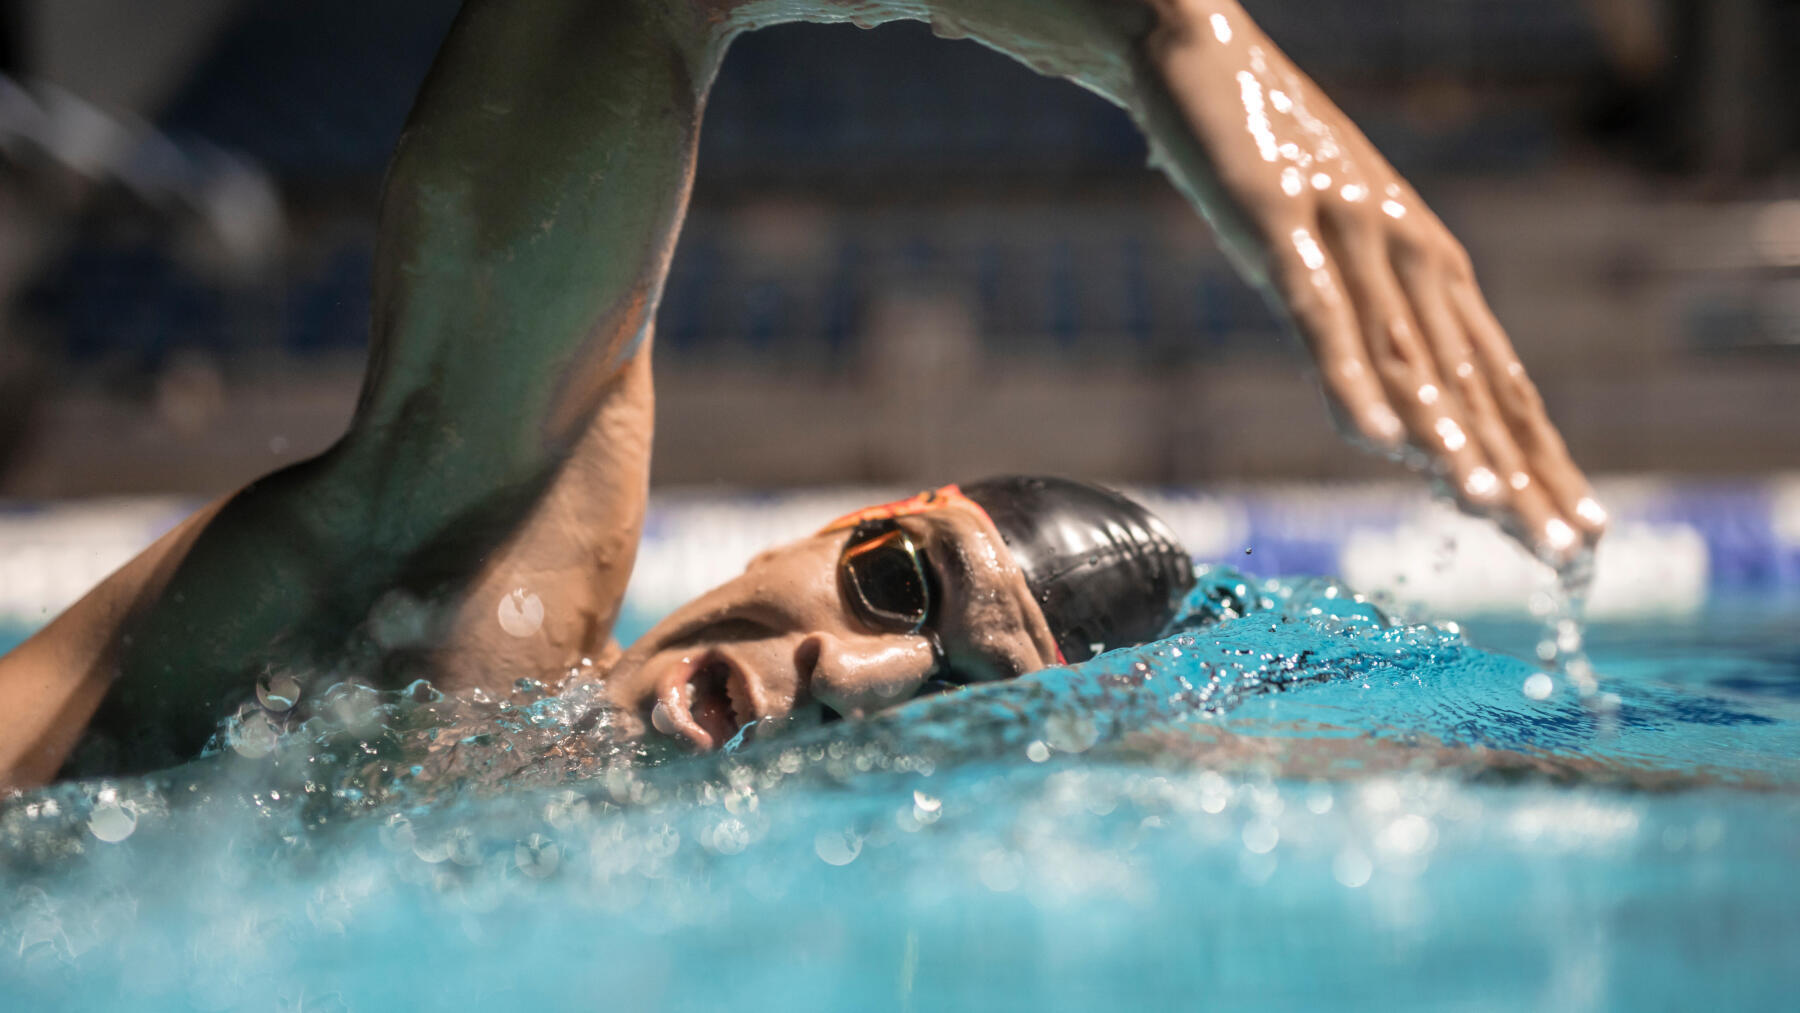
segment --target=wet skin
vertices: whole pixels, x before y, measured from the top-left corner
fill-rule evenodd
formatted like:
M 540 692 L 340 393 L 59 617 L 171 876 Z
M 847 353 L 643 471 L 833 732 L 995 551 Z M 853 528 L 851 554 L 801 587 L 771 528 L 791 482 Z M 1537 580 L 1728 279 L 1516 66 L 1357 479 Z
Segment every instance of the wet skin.
M 968 682 L 1016 677 L 1057 663 L 1052 633 L 998 533 L 979 509 L 955 503 L 896 521 L 920 547 L 936 578 L 931 618 L 919 633 L 896 633 L 868 627 L 845 602 L 838 578 L 838 559 L 851 530 L 826 531 L 762 553 L 751 561 L 742 575 L 678 609 L 637 641 L 604 677 L 606 698 L 620 708 L 629 733 L 661 732 L 701 750 L 720 747 L 749 722 L 810 724 L 833 715 L 855 717 L 912 699 L 933 679 Z
M 653 321 L 688 199 L 705 98 L 730 41 L 742 32 L 789 21 L 929 20 L 940 35 L 972 38 L 1041 72 L 1071 79 L 1125 108 L 1149 141 L 1154 162 L 1211 223 L 1249 281 L 1267 291 L 1305 340 L 1325 389 L 1351 434 L 1426 471 L 1467 509 L 1492 517 L 1545 560 L 1564 563 L 1594 544 L 1606 521 L 1479 290 L 1464 250 L 1349 120 L 1228 0 L 466 0 L 414 107 L 386 177 L 377 240 L 369 369 L 350 431 L 328 452 L 221 499 L 146 551 L 0 662 L 0 788 L 48 781 L 89 728 L 118 741 L 118 770 L 148 769 L 191 755 L 267 669 L 347 675 L 390 686 L 426 674 L 447 690 L 503 687 L 608 656 L 609 637 L 633 564 L 647 493 L 653 420 Z M 798 596 L 763 636 L 719 625 L 704 640 L 754 674 L 767 706 L 784 712 L 839 693 L 848 710 L 919 665 L 916 645 L 855 639 L 825 603 L 833 554 L 790 547 L 811 577 L 767 563 L 677 615 L 730 617 L 729 603 Z M 358 641 L 396 592 L 430 604 L 435 618 L 412 645 L 431 647 L 427 670 L 393 665 Z M 616 692 L 634 708 L 702 641 L 620 661 Z M 496 608 L 524 590 L 543 602 L 542 627 L 521 635 L 496 622 Z M 862 658 L 848 680 L 801 654 L 829 641 Z

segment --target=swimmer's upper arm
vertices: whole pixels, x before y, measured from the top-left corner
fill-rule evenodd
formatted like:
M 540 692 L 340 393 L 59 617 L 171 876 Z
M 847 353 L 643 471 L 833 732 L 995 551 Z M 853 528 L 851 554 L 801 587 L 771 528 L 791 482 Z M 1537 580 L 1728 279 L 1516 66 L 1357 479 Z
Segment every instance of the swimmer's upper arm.
M 680 20 L 662 0 L 507 2 L 478 0 L 465 4 L 415 105 L 388 172 L 380 217 L 374 281 L 372 351 L 363 394 L 345 449 L 349 465 L 360 468 L 388 537 L 402 541 L 484 514 L 506 490 L 530 490 L 545 482 L 572 451 L 624 366 L 647 340 L 689 191 L 702 97 L 718 54 L 713 34 Z

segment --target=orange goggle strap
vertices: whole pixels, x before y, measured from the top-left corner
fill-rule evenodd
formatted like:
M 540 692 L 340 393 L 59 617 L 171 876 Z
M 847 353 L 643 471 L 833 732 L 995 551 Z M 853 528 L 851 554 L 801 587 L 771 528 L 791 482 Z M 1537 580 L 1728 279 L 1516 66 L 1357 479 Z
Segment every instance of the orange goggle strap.
M 958 485 L 950 484 L 934 490 L 922 491 L 913 496 L 885 504 L 864 508 L 841 517 L 822 528 L 820 534 L 852 528 L 867 521 L 884 520 L 919 514 L 946 508 L 958 503 L 971 507 L 985 518 L 987 513 L 976 503 L 963 495 Z
M 957 484 L 952 483 L 933 490 L 925 490 L 907 498 L 861 509 L 836 519 L 821 529 L 821 534 L 845 530 L 869 521 L 886 520 L 944 509 L 954 504 L 966 505 L 992 524 L 985 509 L 973 500 L 964 495 Z M 1054 645 L 1058 664 L 1067 664 L 1060 645 Z

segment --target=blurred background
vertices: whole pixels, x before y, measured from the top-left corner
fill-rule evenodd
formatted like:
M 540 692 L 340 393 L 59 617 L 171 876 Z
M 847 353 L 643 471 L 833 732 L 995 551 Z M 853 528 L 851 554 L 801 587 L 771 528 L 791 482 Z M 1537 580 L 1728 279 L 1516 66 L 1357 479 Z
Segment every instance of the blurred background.
M 664 486 L 916 484 L 999 469 L 1056 471 L 1136 484 L 1392 476 L 1393 465 L 1347 451 L 1331 434 L 1302 356 L 1162 177 L 1145 168 L 1145 145 L 1122 113 L 1068 83 L 1040 78 L 983 47 L 903 23 L 876 29 L 795 25 L 750 35 L 733 46 L 707 114 L 693 204 L 659 316 L 656 482 Z M 326 446 L 342 431 L 357 391 L 366 342 L 374 216 L 382 171 L 415 91 L 457 7 L 455 0 L 0 0 L 0 498 L 31 500 L 128 493 L 215 494 Z M 1487 290 L 1578 458 L 1590 471 L 1736 475 L 1800 466 L 1800 71 L 1800 1 L 1776 0 L 1249 0 L 1250 13 L 1349 111 L 1470 247 Z

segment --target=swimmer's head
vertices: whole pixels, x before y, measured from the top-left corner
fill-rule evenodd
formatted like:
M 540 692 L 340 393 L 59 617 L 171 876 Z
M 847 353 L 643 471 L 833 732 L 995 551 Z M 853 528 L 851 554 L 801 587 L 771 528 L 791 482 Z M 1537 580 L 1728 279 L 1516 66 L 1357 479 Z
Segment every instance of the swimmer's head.
M 1010 476 L 987 479 L 961 487 L 963 494 L 982 507 L 1002 537 L 1015 564 L 1023 574 L 1067 662 L 1079 662 L 1103 652 L 1152 640 L 1169 624 L 1180 601 L 1196 582 L 1191 558 L 1167 525 L 1138 503 L 1114 491 L 1092 484 L 1051 477 Z
M 702 749 L 720 747 L 751 722 L 803 724 L 868 713 L 947 686 L 1009 678 L 1153 638 L 1166 626 L 1193 579 L 1191 562 L 1167 528 L 1138 504 L 1106 489 L 1061 479 L 1006 477 L 943 488 L 847 515 L 807 538 L 761 553 L 738 577 L 675 611 L 628 649 L 606 677 L 606 693 L 626 720 Z

